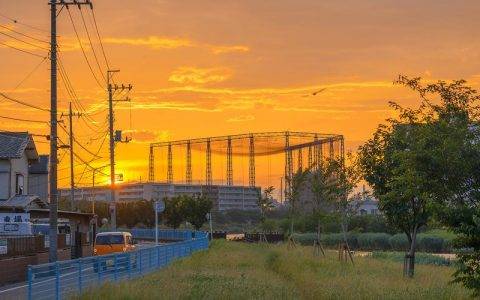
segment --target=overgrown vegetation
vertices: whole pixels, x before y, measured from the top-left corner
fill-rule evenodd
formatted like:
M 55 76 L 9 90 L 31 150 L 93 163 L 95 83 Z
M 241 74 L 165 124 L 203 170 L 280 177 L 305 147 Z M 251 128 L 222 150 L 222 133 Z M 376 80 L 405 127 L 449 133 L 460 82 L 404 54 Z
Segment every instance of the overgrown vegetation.
M 410 280 L 401 276 L 401 264 L 388 258 L 358 257 L 355 261 L 355 266 L 339 263 L 336 253 L 328 252 L 326 258 L 321 260 L 313 256 L 313 247 L 298 247 L 287 251 L 286 245 L 260 245 L 221 241 L 215 241 L 209 250 L 195 254 L 191 257 L 175 262 L 167 268 L 134 280 L 122 282 L 118 285 L 111 283 L 84 294 L 79 298 L 86 299 L 267 299 L 439 299 L 469 299 L 469 292 L 459 284 L 450 284 L 452 267 L 429 265 L 418 265 L 416 272 L 416 280 Z
M 409 251 L 410 244 L 407 238 L 403 233 L 392 235 L 385 233 L 363 233 L 349 232 L 347 235 L 347 240 L 351 248 L 355 250 L 362 250 L 369 251 L 373 250 L 392 251 Z M 417 236 L 418 242 L 416 245 L 416 250 L 424 252 L 439 253 L 452 253 L 452 246 L 454 237 L 443 237 L 433 233 L 422 233 Z M 326 248 L 336 249 L 338 244 L 342 243 L 344 239 L 343 234 L 337 233 L 332 233 L 330 234 L 323 234 L 321 238 L 322 243 Z M 311 245 L 316 238 L 316 233 L 305 233 L 303 234 L 296 234 L 295 239 L 300 243 L 304 245 Z

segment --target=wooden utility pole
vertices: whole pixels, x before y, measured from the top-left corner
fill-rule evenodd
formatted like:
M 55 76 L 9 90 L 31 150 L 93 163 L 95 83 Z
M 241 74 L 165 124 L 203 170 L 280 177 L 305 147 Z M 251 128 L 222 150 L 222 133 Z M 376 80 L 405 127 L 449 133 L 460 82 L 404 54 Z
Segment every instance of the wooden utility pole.
M 57 165 L 58 163 L 57 150 L 57 72 L 57 30 L 56 26 L 57 14 L 57 5 L 63 7 L 63 6 L 67 7 L 70 5 L 87 5 L 92 6 L 90 0 L 86 0 L 82 1 L 78 0 L 52 0 L 49 2 L 51 13 L 51 28 L 50 51 L 50 58 L 51 64 L 50 81 L 51 85 L 50 90 L 50 156 L 49 160 L 50 165 L 49 172 L 49 261 L 53 262 L 57 261 L 57 245 L 58 213 Z
M 57 186 L 57 107 L 57 49 L 56 26 L 57 0 L 53 0 L 50 2 L 51 14 L 51 33 L 50 50 L 51 70 L 50 77 L 51 81 L 50 98 L 50 154 L 49 187 L 49 209 L 49 261 L 53 262 L 57 261 L 57 230 L 58 206 L 57 199 L 58 195 Z
M 110 139 L 109 143 L 110 153 L 110 182 L 111 198 L 112 208 L 110 212 L 112 230 L 115 231 L 116 229 L 116 212 L 115 179 L 115 142 L 128 142 L 129 140 L 122 141 L 120 136 L 120 139 L 115 139 L 114 132 L 114 117 L 113 102 L 129 101 L 131 100 L 127 98 L 123 99 L 114 100 L 113 97 L 116 91 L 131 90 L 133 85 L 119 85 L 111 83 L 113 74 L 119 72 L 119 70 L 107 70 L 107 86 L 108 94 L 109 116 L 109 135 Z
M 72 104 L 70 101 L 69 106 L 69 115 L 68 113 L 69 121 L 69 139 L 70 161 L 70 208 L 72 212 L 74 209 L 74 191 L 75 187 L 74 176 L 74 136 L 73 127 L 72 116 L 76 116 L 80 117 L 82 115 L 79 113 L 73 113 L 72 110 Z

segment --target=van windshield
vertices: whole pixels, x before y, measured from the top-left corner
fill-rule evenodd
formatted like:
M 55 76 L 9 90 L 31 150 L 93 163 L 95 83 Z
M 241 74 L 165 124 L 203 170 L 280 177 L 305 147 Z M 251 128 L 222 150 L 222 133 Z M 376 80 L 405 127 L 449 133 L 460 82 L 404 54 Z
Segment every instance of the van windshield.
M 96 244 L 99 245 L 121 244 L 124 244 L 124 239 L 123 235 L 103 235 L 101 236 L 97 236 L 96 239 Z

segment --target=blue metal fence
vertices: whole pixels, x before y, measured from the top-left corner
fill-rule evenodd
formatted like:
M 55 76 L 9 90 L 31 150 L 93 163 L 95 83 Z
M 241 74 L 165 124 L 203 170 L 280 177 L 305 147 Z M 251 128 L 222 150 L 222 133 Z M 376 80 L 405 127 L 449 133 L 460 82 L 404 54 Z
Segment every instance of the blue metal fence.
M 180 240 L 173 243 L 159 245 L 124 253 L 117 253 L 109 255 L 96 256 L 39 265 L 29 266 L 28 275 L 28 299 L 61 299 L 81 292 L 88 288 L 108 282 L 114 282 L 139 276 L 165 266 L 177 258 L 185 257 L 196 251 L 208 248 L 209 242 L 208 236 L 205 232 L 183 231 L 171 231 L 163 230 L 159 232 L 160 239 Z M 150 238 L 154 230 L 150 229 L 133 229 L 131 234 L 137 238 Z

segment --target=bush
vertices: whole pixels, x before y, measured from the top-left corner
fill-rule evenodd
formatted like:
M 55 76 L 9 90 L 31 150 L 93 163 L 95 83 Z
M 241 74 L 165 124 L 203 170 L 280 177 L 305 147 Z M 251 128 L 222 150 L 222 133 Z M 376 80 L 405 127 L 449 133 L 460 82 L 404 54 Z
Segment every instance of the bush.
M 439 253 L 444 251 L 444 240 L 443 238 L 421 234 L 421 235 L 418 236 L 418 245 L 417 249 L 420 251 L 427 252 Z
M 443 257 L 425 253 L 417 253 L 415 256 L 415 263 L 420 264 L 429 265 L 448 266 L 452 264 L 452 260 Z M 391 252 L 373 251 L 371 257 L 377 259 L 385 259 L 397 262 L 403 262 L 405 255 L 403 252 Z
M 349 245 L 352 250 L 365 250 L 370 251 L 374 250 L 391 251 L 391 250 L 404 252 L 409 250 L 409 245 L 408 240 L 405 234 L 396 234 L 392 236 L 386 233 L 359 233 L 349 232 L 347 235 L 347 240 Z M 417 251 L 436 253 L 444 253 L 449 252 L 450 243 L 449 241 L 437 236 L 428 234 L 419 234 L 417 238 Z M 322 245 L 327 248 L 336 249 L 338 245 L 344 241 L 343 234 L 341 233 L 332 233 L 328 234 L 322 234 L 321 239 Z M 312 245 L 317 236 L 315 232 L 308 233 L 296 233 L 294 237 L 296 241 L 303 245 Z
M 401 251 L 408 251 L 409 247 L 409 243 L 406 235 L 402 233 L 403 234 L 396 234 L 390 237 L 390 245 L 392 250 Z
M 357 238 L 358 242 L 358 245 L 359 249 L 366 250 L 389 250 L 391 249 L 390 242 L 390 235 L 385 233 L 366 233 L 362 234 L 358 234 Z

